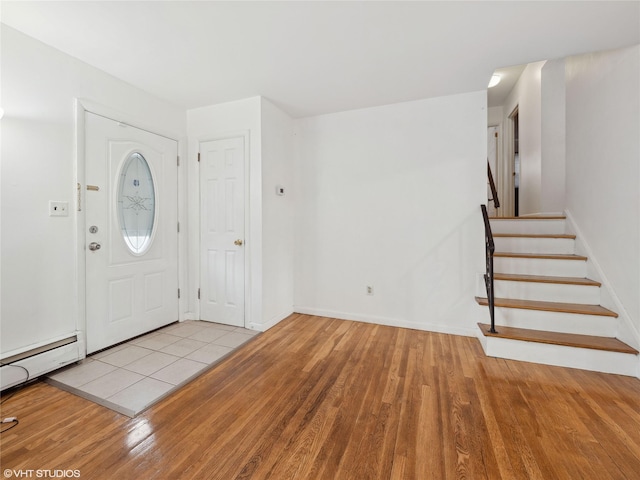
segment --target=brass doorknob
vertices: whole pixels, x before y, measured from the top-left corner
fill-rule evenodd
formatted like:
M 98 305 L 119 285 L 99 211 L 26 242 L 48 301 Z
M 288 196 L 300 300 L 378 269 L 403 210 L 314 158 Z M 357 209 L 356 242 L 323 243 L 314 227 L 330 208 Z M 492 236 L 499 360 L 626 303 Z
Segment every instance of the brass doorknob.
M 234 244 L 237 246 L 241 246 L 243 245 L 243 241 L 240 239 L 238 239 L 234 241 Z

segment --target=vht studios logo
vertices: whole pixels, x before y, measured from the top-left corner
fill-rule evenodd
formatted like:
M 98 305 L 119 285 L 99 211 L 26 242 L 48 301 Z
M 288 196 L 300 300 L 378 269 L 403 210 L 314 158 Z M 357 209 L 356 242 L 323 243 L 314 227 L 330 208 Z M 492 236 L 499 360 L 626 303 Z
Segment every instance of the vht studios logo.
M 71 470 L 55 469 L 51 470 L 45 469 L 21 469 L 17 470 L 11 469 L 5 469 L 3 472 L 5 478 L 79 478 L 81 477 L 80 470 Z

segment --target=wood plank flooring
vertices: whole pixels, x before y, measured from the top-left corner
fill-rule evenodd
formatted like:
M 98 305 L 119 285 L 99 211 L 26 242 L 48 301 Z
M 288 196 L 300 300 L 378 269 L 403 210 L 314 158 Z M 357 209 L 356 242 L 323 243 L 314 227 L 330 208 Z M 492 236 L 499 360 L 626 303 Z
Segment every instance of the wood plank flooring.
M 264 334 L 258 336 L 206 373 L 133 420 L 41 382 L 21 390 L 2 404 L 2 417 L 17 416 L 21 423 L 0 436 L 2 469 L 79 469 L 82 478 L 99 479 L 410 479 L 611 479 L 638 478 L 640 467 L 640 381 L 632 378 L 485 357 L 477 339 L 294 314 Z

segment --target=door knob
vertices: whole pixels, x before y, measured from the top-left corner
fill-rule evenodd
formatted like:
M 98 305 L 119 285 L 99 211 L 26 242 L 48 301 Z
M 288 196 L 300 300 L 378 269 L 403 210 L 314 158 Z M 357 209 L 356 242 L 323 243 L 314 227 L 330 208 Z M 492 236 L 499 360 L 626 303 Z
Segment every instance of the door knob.
M 94 251 L 98 250 L 101 248 L 101 244 L 100 244 L 96 242 L 91 242 L 89 245 L 89 250 Z
M 234 241 L 234 244 L 237 246 L 241 246 L 243 245 L 243 241 L 240 239 L 238 239 Z

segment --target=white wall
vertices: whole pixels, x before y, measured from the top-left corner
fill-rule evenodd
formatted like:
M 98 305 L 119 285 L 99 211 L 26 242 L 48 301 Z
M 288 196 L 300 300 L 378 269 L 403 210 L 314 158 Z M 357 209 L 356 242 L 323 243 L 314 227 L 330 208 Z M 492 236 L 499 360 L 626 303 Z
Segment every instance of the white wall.
M 263 330 L 275 324 L 293 312 L 294 270 L 294 209 L 295 201 L 293 179 L 293 120 L 283 112 L 266 99 L 262 99 L 261 109 L 262 129 L 263 236 L 263 318 Z M 285 196 L 276 195 L 276 186 L 282 186 L 285 190 Z
M 2 238 L 1 243 L 1 336 L 0 351 L 4 354 L 27 349 L 31 345 L 69 334 L 84 328 L 79 307 L 78 256 L 77 234 L 78 214 L 74 208 L 76 196 L 75 120 L 74 97 L 85 98 L 126 114 L 128 119 L 138 119 L 139 123 L 172 134 L 177 140 L 186 133 L 185 111 L 156 98 L 2 24 L 1 59 L 2 106 L 6 113 L 0 124 L 2 130 L 1 199 Z M 69 217 L 48 217 L 49 200 L 68 201 L 71 208 Z
M 488 107 L 488 126 L 497 126 L 502 124 L 504 115 L 504 107 L 500 106 L 495 107 Z
M 566 63 L 566 193 L 567 207 L 624 309 L 621 313 L 629 318 L 637 339 L 640 328 L 640 83 L 640 46 L 626 49 L 567 58 Z
M 546 61 L 541 72 L 541 182 L 540 211 L 548 213 L 555 212 L 563 212 L 565 207 L 565 69 L 565 64 L 564 59 Z
M 505 101 L 504 108 L 504 124 L 512 121 L 508 118 L 518 105 L 519 117 L 519 148 L 521 163 L 521 169 L 519 195 L 519 214 L 523 215 L 541 212 L 541 122 L 541 70 L 545 62 L 538 62 L 527 65 L 513 89 Z M 511 151 L 505 144 L 505 152 Z M 507 134 L 504 140 L 508 141 Z
M 486 140 L 487 124 L 486 95 L 485 91 L 307 118 L 296 121 L 295 197 L 296 201 L 295 286 L 295 311 L 423 329 L 474 335 L 474 298 L 475 276 L 484 269 L 484 246 L 480 204 L 486 202 Z M 374 286 L 374 296 L 366 295 L 366 285 Z
M 248 135 L 249 170 L 244 173 L 248 176 L 248 201 L 245 205 L 245 260 L 246 264 L 245 295 L 245 326 L 258 329 L 262 323 L 262 169 L 261 124 L 261 97 L 253 97 L 248 99 L 189 110 L 187 116 L 189 143 L 189 230 L 191 234 L 189 251 L 190 281 L 190 318 L 199 319 L 199 306 L 196 295 L 199 284 L 199 220 L 200 216 L 199 201 L 199 183 L 197 157 L 199 142 L 240 135 Z

